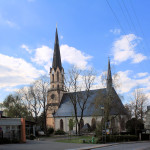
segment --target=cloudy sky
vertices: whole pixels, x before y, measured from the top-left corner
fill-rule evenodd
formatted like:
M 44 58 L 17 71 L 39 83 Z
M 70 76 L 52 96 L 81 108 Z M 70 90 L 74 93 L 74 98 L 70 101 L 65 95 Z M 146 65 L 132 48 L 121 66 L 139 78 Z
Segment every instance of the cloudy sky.
M 89 67 L 93 67 L 98 73 L 96 80 L 97 87 L 101 87 L 100 78 L 101 75 L 107 68 L 108 55 L 110 57 L 114 72 L 119 73 L 120 88 L 116 90 L 125 97 L 124 103 L 128 101 L 129 96 L 133 89 L 137 87 L 143 88 L 146 93 L 150 93 L 150 71 L 149 67 L 150 61 L 150 27 L 150 9 L 149 11 L 150 1 L 146 0 L 118 0 L 114 1 L 106 0 L 63 0 L 12 0 L 0 0 L 0 102 L 2 102 L 8 94 L 24 86 L 27 86 L 40 76 L 45 74 L 48 75 L 52 62 L 54 43 L 56 24 L 57 23 L 59 37 L 61 56 L 64 69 L 67 70 L 70 65 L 75 65 L 82 69 Z

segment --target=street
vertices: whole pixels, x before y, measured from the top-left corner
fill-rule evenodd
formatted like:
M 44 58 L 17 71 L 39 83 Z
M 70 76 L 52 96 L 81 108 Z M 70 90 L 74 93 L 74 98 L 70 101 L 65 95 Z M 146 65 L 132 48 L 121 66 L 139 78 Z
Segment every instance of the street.
M 101 144 L 82 144 L 68 143 L 64 143 L 56 142 L 52 139 L 47 139 L 49 140 L 39 141 L 32 141 L 28 140 L 27 143 L 19 144 L 8 144 L 0 145 L 0 150 L 78 150 L 86 148 L 86 149 L 91 150 L 150 150 L 150 142 L 143 142 L 133 143 L 115 144 L 105 144 L 107 145 Z M 95 148 L 99 146 L 101 148 Z M 113 146 L 108 146 L 111 145 Z M 107 147 L 104 147 L 105 146 Z M 93 149 L 92 148 L 93 146 Z
M 37 141 L 33 140 L 35 141 L 28 140 L 27 143 L 19 144 L 8 144 L 0 145 L 0 150 L 62 150 L 73 149 L 92 146 L 97 145 L 95 144 L 80 144 L 70 143 L 66 143 L 54 142 L 53 139 L 49 139 L 45 141 Z
M 120 144 L 112 146 L 105 147 L 101 148 L 91 149 L 94 150 L 150 150 L 150 142 L 143 142 L 139 143 L 132 143 Z

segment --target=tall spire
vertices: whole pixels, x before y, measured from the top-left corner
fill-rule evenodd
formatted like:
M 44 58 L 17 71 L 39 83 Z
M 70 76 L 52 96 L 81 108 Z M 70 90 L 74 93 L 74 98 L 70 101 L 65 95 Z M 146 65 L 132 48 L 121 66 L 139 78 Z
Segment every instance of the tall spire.
M 108 57 L 108 64 L 107 77 L 107 89 L 110 89 L 112 86 L 112 79 L 111 70 L 110 63 L 110 59 Z
M 57 29 L 57 25 L 56 23 L 56 27 L 55 40 L 54 48 L 53 61 L 52 66 L 56 71 L 57 67 L 61 70 L 62 69 L 61 58 L 59 44 L 58 34 Z

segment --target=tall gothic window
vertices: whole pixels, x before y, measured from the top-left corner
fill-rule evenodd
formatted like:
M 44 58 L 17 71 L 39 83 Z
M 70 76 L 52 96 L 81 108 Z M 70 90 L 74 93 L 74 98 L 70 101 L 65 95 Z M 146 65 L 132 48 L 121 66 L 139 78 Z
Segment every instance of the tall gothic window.
M 57 72 L 57 83 L 59 80 L 59 72 Z
M 69 129 L 70 131 L 73 130 L 73 119 L 70 119 L 69 122 Z
M 82 129 L 84 125 L 84 121 L 83 118 L 80 122 L 80 129 Z
M 63 81 L 63 73 L 62 75 L 62 83 Z
M 52 74 L 52 82 L 54 82 L 54 74 Z
M 92 118 L 91 123 L 92 130 L 95 130 L 96 128 L 96 122 L 95 118 Z
M 63 120 L 61 118 L 60 123 L 60 130 L 64 131 L 63 130 Z

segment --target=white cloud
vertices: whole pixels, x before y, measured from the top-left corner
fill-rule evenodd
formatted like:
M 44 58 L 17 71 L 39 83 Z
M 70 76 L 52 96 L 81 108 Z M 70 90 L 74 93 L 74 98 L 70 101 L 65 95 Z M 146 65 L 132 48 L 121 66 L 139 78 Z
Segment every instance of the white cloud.
M 114 34 L 120 34 L 121 30 L 119 29 L 110 29 L 110 32 Z
M 26 50 L 27 52 L 31 54 L 32 52 L 33 51 L 29 49 L 27 45 L 23 44 L 22 43 L 21 48 L 22 48 Z
M 4 90 L 8 92 L 18 92 L 19 90 L 19 89 L 11 87 L 6 88 Z
M 148 75 L 148 72 L 144 72 L 142 73 L 138 73 L 137 76 L 139 77 L 143 77 Z
M 7 88 L 16 86 L 21 85 L 28 84 L 32 82 L 41 75 L 45 74 L 46 73 L 42 70 L 38 70 L 32 66 L 33 65 L 20 58 L 16 58 L 1 54 L 0 55 L 0 73 L 1 71 L 0 78 L 0 88 Z
M 127 59 L 131 59 L 132 61 L 132 63 L 138 63 L 146 59 L 147 59 L 147 57 L 140 53 L 136 53 L 136 49 L 135 51 L 137 45 L 141 39 L 141 38 L 138 37 L 133 34 L 127 34 L 129 35 L 124 35 L 122 36 L 117 40 L 113 43 L 113 49 L 112 47 L 113 53 L 113 63 L 117 63 L 116 64 L 129 60 Z
M 35 55 L 32 59 L 32 61 L 38 64 L 39 65 L 44 66 L 44 67 L 48 72 L 52 63 L 53 54 L 53 50 L 47 46 L 45 46 L 43 45 L 42 47 L 35 49 Z
M 76 48 L 68 46 L 69 45 L 61 45 L 60 48 L 61 58 L 62 62 L 66 62 L 70 64 L 74 65 L 81 69 L 83 69 L 90 66 L 88 66 L 88 61 L 93 57 L 89 55 L 87 55 L 81 51 L 76 49 Z M 35 55 L 32 59 L 32 61 L 37 63 L 39 65 L 44 66 L 44 68 L 48 71 L 49 71 L 49 67 L 52 65 L 53 51 L 52 49 L 47 46 L 42 45 L 44 46 L 41 47 L 36 49 L 35 51 Z
M 0 24 L 2 25 L 6 25 L 12 28 L 19 28 L 19 27 L 14 21 L 7 19 L 3 18 L 1 14 L 0 15 Z
M 132 76 L 133 72 L 130 70 L 125 70 L 127 71 L 122 72 L 124 71 L 119 71 L 118 73 L 119 77 L 119 81 L 121 84 L 121 85 L 118 89 L 119 93 L 126 93 L 132 91 L 132 89 L 137 88 L 135 87 L 140 87 L 144 89 L 145 91 L 150 92 L 150 76 L 140 76 L 143 77 L 143 78 L 138 79 L 132 78 Z M 139 73 L 139 75 L 143 75 L 141 74 L 143 73 Z M 144 72 L 143 74 L 144 75 Z
M 84 53 L 80 50 L 77 49 L 73 47 L 71 47 L 67 45 L 61 45 L 60 49 L 62 58 L 63 63 L 64 62 L 68 62 L 68 63 L 76 66 L 81 69 L 86 69 L 84 68 L 88 67 L 88 61 L 93 57 Z
M 14 27 L 18 27 L 17 24 L 12 21 L 8 20 L 5 21 L 5 22 L 8 26 L 13 28 Z

